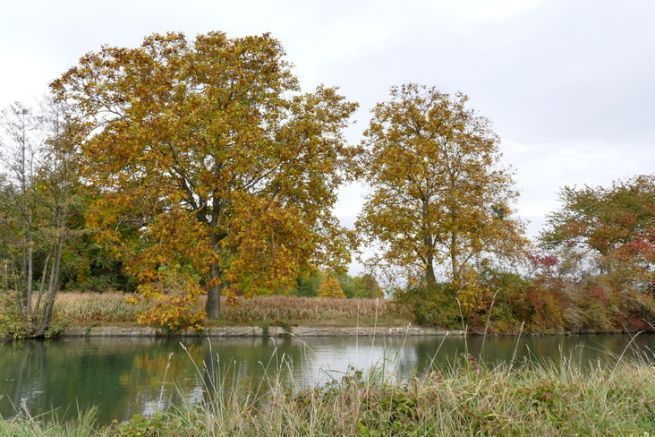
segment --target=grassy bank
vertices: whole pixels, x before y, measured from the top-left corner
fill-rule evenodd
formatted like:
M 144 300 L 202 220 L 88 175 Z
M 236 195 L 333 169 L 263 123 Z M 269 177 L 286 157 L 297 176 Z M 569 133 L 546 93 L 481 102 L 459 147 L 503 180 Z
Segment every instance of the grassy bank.
M 275 381 L 266 381 L 269 394 L 265 402 L 246 395 L 216 396 L 217 400 L 194 406 L 189 405 L 148 418 L 136 417 L 128 422 L 98 428 L 94 426 L 93 413 L 83 414 L 79 420 L 63 424 L 22 417 L 0 422 L 0 434 L 7 435 L 196 435 L 465 435 L 479 434 L 526 435 L 642 435 L 655 433 L 655 368 L 645 363 L 622 363 L 616 366 L 581 369 L 564 360 L 556 365 L 537 365 L 513 370 L 510 365 L 486 370 L 474 362 L 446 371 L 437 371 L 413 379 L 407 384 L 385 383 L 382 378 L 363 379 L 355 373 L 333 384 L 311 390 L 291 391 Z
M 411 320 L 410 315 L 393 303 L 382 299 L 358 299 L 312 298 L 277 296 L 238 299 L 233 305 L 223 305 L 221 321 L 209 323 L 213 325 L 290 325 L 301 324 L 307 326 L 392 326 L 404 325 Z M 56 324 L 63 326 L 69 325 L 112 325 L 135 324 L 138 313 L 144 309 L 142 304 L 127 303 L 124 293 L 60 293 L 56 298 L 54 314 Z M 199 307 L 204 306 L 204 299 L 198 302 Z

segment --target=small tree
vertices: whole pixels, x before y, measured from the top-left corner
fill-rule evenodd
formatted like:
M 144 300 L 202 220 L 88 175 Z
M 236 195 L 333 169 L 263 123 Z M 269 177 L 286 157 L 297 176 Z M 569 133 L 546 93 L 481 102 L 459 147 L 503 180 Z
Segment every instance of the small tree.
M 338 279 L 333 275 L 327 275 L 320 284 L 318 294 L 319 297 L 328 298 L 340 298 L 338 299 L 347 298 L 339 283 Z
M 384 292 L 382 288 L 379 284 L 375 277 L 372 274 L 368 273 L 363 275 L 354 277 L 354 281 L 358 290 L 356 297 L 375 298 L 380 298 L 384 297 Z
M 40 337 L 46 335 L 52 320 L 55 296 L 59 288 L 61 263 L 67 243 L 73 234 L 70 219 L 79 209 L 77 162 L 78 145 L 85 129 L 71 109 L 65 105 L 47 101 L 38 117 L 29 109 L 18 103 L 11 106 L 3 115 L 4 141 L 2 159 L 9 171 L 2 191 L 6 201 L 0 226 L 15 237 L 4 239 L 4 271 L 0 272 L 6 276 L 3 282 L 9 294 L 17 292 L 17 299 L 4 302 L 4 329 L 14 336 L 27 337 Z M 39 280 L 35 267 L 38 260 L 41 264 L 41 275 Z
M 564 187 L 560 195 L 563 205 L 561 209 L 549 215 L 547 227 L 540 237 L 543 248 L 558 251 L 570 259 L 577 260 L 574 270 L 578 275 L 585 270 L 585 266 L 593 268 L 591 272 L 609 275 L 617 288 L 629 288 L 636 286 L 645 289 L 655 290 L 655 176 L 651 175 L 641 175 L 625 181 L 618 181 L 607 187 L 592 187 L 586 186 L 582 188 Z

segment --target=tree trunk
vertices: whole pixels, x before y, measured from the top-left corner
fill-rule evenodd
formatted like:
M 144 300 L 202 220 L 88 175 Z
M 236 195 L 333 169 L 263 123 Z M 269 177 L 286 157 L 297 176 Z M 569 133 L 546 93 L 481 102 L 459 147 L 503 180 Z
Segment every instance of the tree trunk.
M 40 337 L 44 336 L 51 322 L 55 298 L 59 285 L 59 275 L 61 263 L 61 259 L 63 250 L 63 237 L 61 237 L 56 247 L 50 276 L 47 296 L 42 320 L 40 325 L 35 334 L 36 337 Z
M 32 301 L 33 279 L 33 251 L 31 237 L 30 239 L 28 249 L 27 282 L 26 286 L 25 301 L 25 311 L 27 316 L 30 317 L 32 316 Z
M 425 277 L 427 286 L 432 287 L 436 285 L 436 275 L 435 273 L 432 259 L 430 259 L 427 264 L 426 267 Z
M 455 232 L 451 232 L 450 254 L 451 262 L 452 276 L 452 280 L 455 285 L 459 282 L 459 271 L 457 263 L 457 235 Z
M 220 309 L 221 287 L 222 289 L 220 267 L 215 254 L 219 251 L 220 238 L 218 232 L 219 223 L 222 209 L 221 202 L 216 192 L 212 192 L 212 206 L 213 206 L 210 223 L 211 233 L 211 239 L 212 249 L 214 253 L 214 258 L 211 265 L 211 273 L 210 286 L 207 293 L 207 298 L 205 307 L 206 315 L 209 320 L 216 320 L 220 318 Z
M 217 261 L 213 261 L 211 268 L 211 285 L 208 290 L 206 305 L 205 307 L 207 318 L 211 320 L 216 320 L 220 318 L 220 301 L 221 289 L 219 267 Z
M 43 294 L 44 294 L 45 283 L 47 275 L 49 262 L 51 255 L 50 252 L 45 259 L 44 266 L 41 278 L 40 285 L 36 302 L 33 309 L 34 314 L 39 314 L 40 310 L 40 306 Z
M 428 288 L 436 285 L 436 276 L 434 270 L 434 261 L 433 257 L 434 241 L 433 237 L 428 230 L 430 226 L 428 214 L 428 200 L 424 197 L 422 200 L 422 221 L 423 241 L 426 252 L 425 259 L 426 263 L 425 270 L 425 282 Z

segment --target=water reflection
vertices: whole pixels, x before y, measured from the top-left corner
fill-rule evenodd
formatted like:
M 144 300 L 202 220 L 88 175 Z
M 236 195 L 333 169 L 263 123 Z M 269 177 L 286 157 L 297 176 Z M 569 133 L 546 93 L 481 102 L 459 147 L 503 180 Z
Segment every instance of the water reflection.
M 296 388 L 320 384 L 339 378 L 351 368 L 366 370 L 376 366 L 381 367 L 387 377 L 402 380 L 417 372 L 424 372 L 432 366 L 446 367 L 468 354 L 491 365 L 514 360 L 517 366 L 527 361 L 558 361 L 562 357 L 570 358 L 575 365 L 613 362 L 617 356 L 639 354 L 650 360 L 655 346 L 655 336 L 643 335 L 636 338 L 620 335 L 593 335 L 589 336 L 491 337 L 484 340 L 480 337 L 410 337 L 406 338 L 388 337 L 322 337 L 299 339 L 214 339 L 210 342 L 200 339 L 181 340 L 136 338 L 65 339 L 45 342 L 28 342 L 0 345 L 0 414 L 6 417 L 23 408 L 35 415 L 54 410 L 59 416 L 76 416 L 78 408 L 82 410 L 97 405 L 101 424 L 128 418 L 135 414 L 149 414 L 180 402 L 198 402 L 219 391 L 248 390 L 264 392 L 267 387 L 263 377 L 280 380 Z

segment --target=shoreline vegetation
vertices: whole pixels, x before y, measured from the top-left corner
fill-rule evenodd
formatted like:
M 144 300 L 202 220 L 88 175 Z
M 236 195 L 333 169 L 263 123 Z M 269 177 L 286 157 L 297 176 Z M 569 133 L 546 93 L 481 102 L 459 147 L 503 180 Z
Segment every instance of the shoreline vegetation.
M 106 293 L 83 293 L 65 292 L 58 294 L 55 304 L 54 321 L 61 333 L 66 333 L 66 328 L 74 328 L 78 331 L 96 327 L 117 327 L 143 329 L 147 336 L 187 335 L 213 329 L 216 336 L 229 335 L 229 328 L 254 328 L 252 335 L 237 332 L 237 336 L 334 335 L 465 335 L 554 335 L 653 332 L 653 327 L 645 323 L 628 325 L 606 325 L 532 329 L 524 323 L 515 322 L 509 330 L 504 325 L 497 327 L 491 318 L 485 320 L 486 324 L 470 326 L 462 323 L 438 324 L 418 324 L 413 302 L 380 298 L 356 298 L 352 299 L 317 297 L 279 296 L 260 296 L 249 298 L 236 298 L 226 305 L 221 320 L 207 321 L 196 329 L 187 329 L 172 331 L 160 328 L 143 326 L 138 323 L 138 317 L 148 303 L 135 304 L 130 301 L 132 294 L 116 292 Z M 204 296 L 196 302 L 199 309 L 204 305 Z
M 498 332 L 488 325 L 483 328 L 465 326 L 422 326 L 417 324 L 411 309 L 402 303 L 380 298 L 347 299 L 286 296 L 273 296 L 235 299 L 225 308 L 224 319 L 203 324 L 195 329 L 190 328 L 174 331 L 138 324 L 138 316 L 144 309 L 131 301 L 132 294 L 116 292 L 98 293 L 62 292 L 57 295 L 54 307 L 52 337 L 193 337 L 197 336 L 216 337 L 296 337 L 319 336 L 392 336 L 471 335 L 524 335 L 528 336 L 545 335 L 624 334 L 640 332 L 653 332 L 653 328 L 631 329 L 624 327 L 597 329 L 590 328 L 532 331 L 521 325 L 518 330 Z M 204 303 L 201 298 L 197 304 L 200 309 Z
M 369 327 L 404 326 L 411 322 L 411 313 L 390 300 L 368 298 L 354 299 L 284 296 L 260 296 L 258 297 L 233 299 L 225 306 L 222 319 L 208 322 L 202 327 L 245 326 L 295 326 L 299 325 L 320 326 L 356 326 Z M 112 292 L 114 293 L 60 293 L 55 303 L 54 322 L 62 326 L 127 325 L 138 326 L 138 317 L 148 304 L 148 302 L 132 303 L 133 294 Z M 201 297 L 196 303 L 197 308 L 202 308 L 205 300 Z
M 581 369 L 566 357 L 555 363 L 527 364 L 509 363 L 494 367 L 487 367 L 470 356 L 447 369 L 435 370 L 410 378 L 407 382 L 389 380 L 380 367 L 365 375 L 354 370 L 340 379 L 316 388 L 294 389 L 273 378 L 264 382 L 266 393 L 256 394 L 231 391 L 219 381 L 205 382 L 208 396 L 197 404 L 182 404 L 146 417 L 138 415 L 125 422 L 115 422 L 107 426 L 95 425 L 94 410 L 80 412 L 77 419 L 60 421 L 47 415 L 33 418 L 25 411 L 12 418 L 0 419 L 0 435 L 24 436 L 91 435 L 147 436 L 166 435 L 286 435 L 477 435 L 648 435 L 655 432 L 655 368 L 643 358 L 632 361 L 617 359 L 615 365 L 602 367 L 594 364 Z

